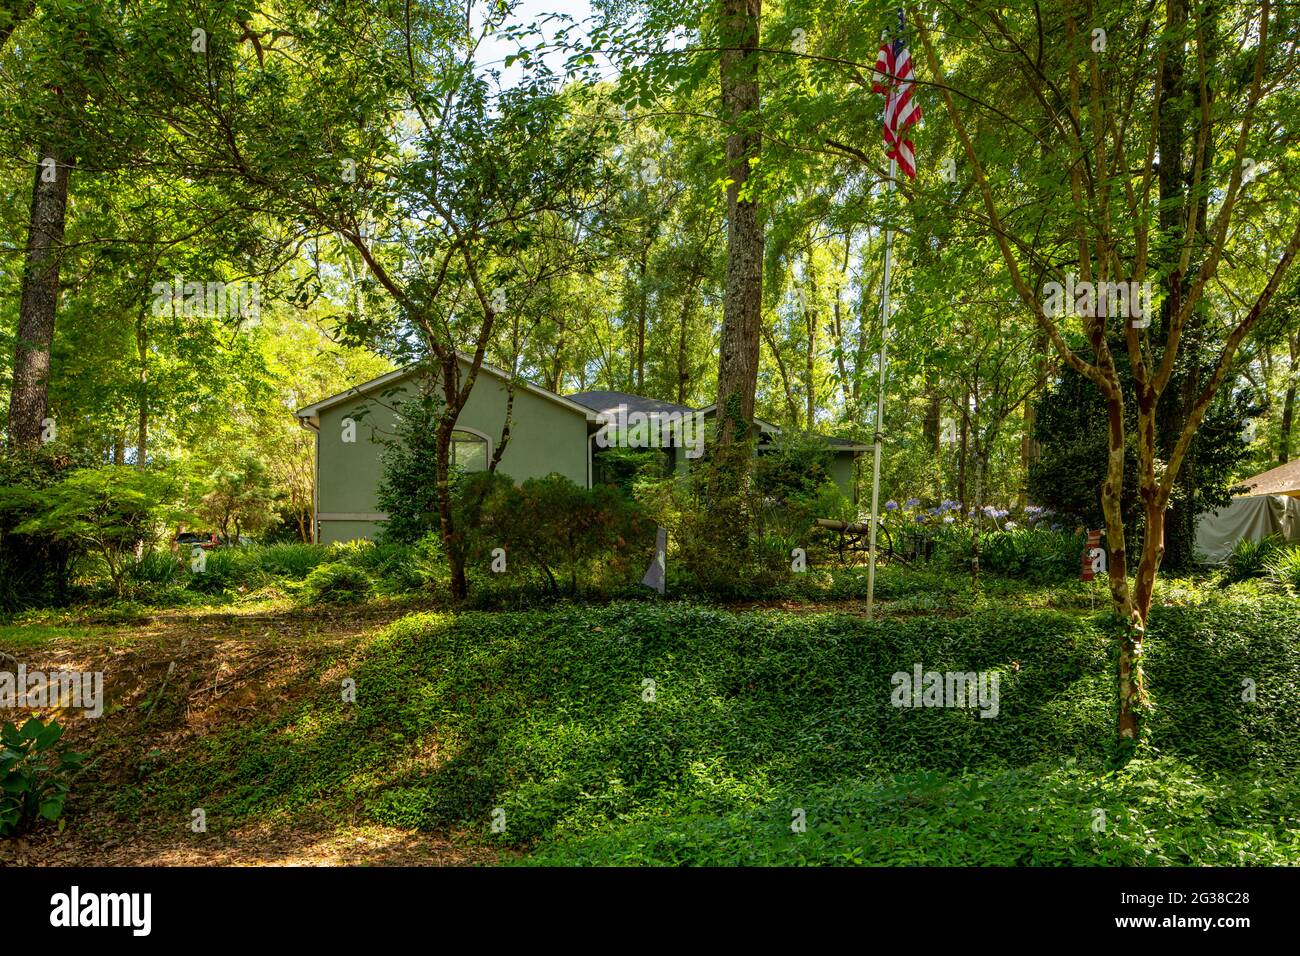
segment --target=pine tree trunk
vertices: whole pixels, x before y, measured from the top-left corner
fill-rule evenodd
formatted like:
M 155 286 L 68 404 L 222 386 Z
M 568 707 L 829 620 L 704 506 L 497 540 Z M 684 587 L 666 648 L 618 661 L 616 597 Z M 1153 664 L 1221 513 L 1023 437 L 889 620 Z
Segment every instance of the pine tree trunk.
M 721 38 L 720 82 L 723 118 L 729 129 L 726 145 L 728 240 L 723 326 L 721 335 L 717 399 L 718 441 L 725 445 L 748 436 L 735 434 L 736 424 L 730 411 L 733 401 L 738 401 L 739 416 L 746 424 L 753 420 L 758 367 L 764 237 L 756 198 L 748 189 L 752 164 L 760 157 L 758 55 L 761 0 L 721 0 L 719 27 Z
M 22 283 L 9 415 L 9 436 L 11 444 L 20 448 L 35 448 L 40 444 L 43 420 L 47 417 L 50 360 L 59 292 L 61 246 L 64 232 L 71 160 L 56 149 L 43 150 L 35 171 L 29 222 L 29 234 Z M 53 160 L 52 174 L 48 160 Z

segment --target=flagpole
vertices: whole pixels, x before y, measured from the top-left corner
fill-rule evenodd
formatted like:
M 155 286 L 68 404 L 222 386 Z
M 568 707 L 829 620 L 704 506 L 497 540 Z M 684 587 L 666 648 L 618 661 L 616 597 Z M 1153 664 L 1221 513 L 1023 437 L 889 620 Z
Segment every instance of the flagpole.
M 886 363 L 890 302 L 890 286 L 893 232 L 890 216 L 892 212 L 892 200 L 897 172 L 897 159 L 893 158 L 890 163 L 886 202 L 886 227 L 884 261 L 881 296 L 881 339 L 878 370 L 879 389 L 875 421 L 872 490 L 869 538 L 869 559 L 866 616 L 869 621 L 873 618 L 875 577 L 877 553 L 877 533 L 879 518 L 879 490 L 883 436 L 882 432 L 886 379 Z

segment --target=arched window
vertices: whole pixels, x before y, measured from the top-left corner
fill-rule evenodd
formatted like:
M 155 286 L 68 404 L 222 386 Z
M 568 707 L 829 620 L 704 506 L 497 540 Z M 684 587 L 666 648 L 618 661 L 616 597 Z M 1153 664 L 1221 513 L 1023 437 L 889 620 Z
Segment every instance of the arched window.
M 490 444 L 486 436 L 464 429 L 455 429 L 451 434 L 450 457 L 452 466 L 464 472 L 478 472 L 487 470 L 490 452 Z

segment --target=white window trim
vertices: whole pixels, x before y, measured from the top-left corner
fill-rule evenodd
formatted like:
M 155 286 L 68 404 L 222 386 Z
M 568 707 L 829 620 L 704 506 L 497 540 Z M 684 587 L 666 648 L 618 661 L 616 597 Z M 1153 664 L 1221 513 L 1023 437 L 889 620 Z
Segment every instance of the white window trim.
M 456 431 L 469 433 L 484 440 L 486 444 L 486 457 L 484 471 L 487 472 L 492 460 L 494 447 L 492 438 L 487 434 L 473 427 L 458 424 L 453 427 L 452 432 L 453 437 Z

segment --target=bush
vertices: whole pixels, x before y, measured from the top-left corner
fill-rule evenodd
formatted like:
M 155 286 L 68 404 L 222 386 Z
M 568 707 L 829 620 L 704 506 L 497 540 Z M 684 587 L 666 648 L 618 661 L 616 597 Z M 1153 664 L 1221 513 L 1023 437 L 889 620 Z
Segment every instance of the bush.
M 258 564 L 256 548 L 226 547 L 206 550 L 203 571 L 190 571 L 189 588 L 208 595 L 218 595 L 229 590 L 235 590 L 242 586 L 250 590 L 260 587 L 267 582 L 267 576 Z M 185 566 L 190 567 L 188 557 Z
M 653 555 L 654 526 L 635 503 L 611 486 L 602 485 L 587 490 L 556 473 L 541 479 L 530 479 L 517 488 L 501 477 L 471 476 L 462 487 L 458 509 L 471 541 L 466 553 L 472 562 L 489 564 L 497 547 L 506 552 L 506 574 L 520 565 L 543 576 L 549 590 L 576 593 L 582 588 L 612 587 L 638 578 Z
M 356 541 L 334 545 L 328 552 L 320 550 L 332 562 L 341 562 L 362 571 L 371 578 L 376 591 L 389 594 L 397 594 L 423 590 L 446 579 L 446 566 L 437 534 L 430 534 L 413 544 L 385 542 Z
M 1293 593 L 1300 594 L 1300 546 L 1293 546 L 1288 548 L 1279 548 L 1270 557 L 1267 564 L 1267 569 L 1270 577 L 1274 582 L 1283 586 Z
M 980 537 L 980 568 L 987 571 L 1032 582 L 1051 582 L 1078 576 L 1080 572 L 1084 540 L 1081 536 L 1073 533 L 1034 529 L 998 530 Z
M 142 558 L 128 569 L 127 576 L 132 584 L 156 587 L 165 587 L 186 578 L 186 564 L 183 558 L 166 550 L 155 550 L 144 554 Z
M 25 609 L 66 603 L 70 595 L 73 564 L 79 553 L 73 542 L 52 533 L 19 533 L 16 529 L 41 512 L 43 494 L 79 464 L 42 446 L 36 453 L 0 447 L 0 612 L 9 613 Z
M 1108 458 L 1108 420 L 1104 396 L 1083 376 L 1070 366 L 1062 367 L 1057 382 L 1043 392 L 1036 404 L 1033 438 L 1041 445 L 1041 456 L 1027 472 L 1027 490 L 1035 501 L 1063 515 L 1077 517 L 1091 529 L 1105 526 L 1098 491 L 1104 482 Z M 1185 567 L 1192 562 L 1196 515 L 1227 505 L 1232 496 L 1231 477 L 1248 455 L 1249 445 L 1242 436 L 1246 420 L 1259 413 L 1248 394 L 1221 389 L 1208 409 L 1183 462 L 1166 519 L 1164 568 Z M 1111 346 L 1125 387 L 1126 444 L 1121 508 L 1131 553 L 1136 553 L 1143 521 L 1137 476 L 1136 409 L 1128 368 L 1127 348 Z M 1183 371 L 1177 371 L 1169 388 L 1176 394 Z M 1157 426 L 1165 432 L 1168 423 Z
M 809 566 L 829 559 L 834 537 L 814 527 L 816 518 L 855 520 L 857 511 L 830 477 L 831 454 L 823 441 L 797 437 L 783 440 L 751 462 L 752 444 L 738 443 L 724 456 L 708 456 L 692 465 L 689 473 L 659 482 L 647 482 L 637 487 L 637 497 L 653 520 L 669 530 L 669 582 L 674 592 L 723 599 L 757 598 L 796 579 L 794 549 L 803 549 Z M 742 477 L 735 474 L 742 460 L 749 461 L 749 472 Z
M 1268 571 L 1267 564 L 1281 543 L 1277 536 L 1269 536 L 1258 540 L 1241 539 L 1233 547 L 1225 563 L 1224 580 L 1229 583 L 1262 576 Z
M 142 470 L 122 464 L 72 470 L 47 489 L 5 487 L 3 498 L 10 502 L 26 500 L 34 507 L 28 518 L 14 529 L 16 533 L 49 536 L 102 563 L 115 596 L 122 596 L 128 574 L 135 563 L 135 551 L 140 544 L 150 545 L 162 527 L 170 526 L 189 517 L 178 504 L 185 495 L 182 478 L 164 464 Z
M 340 562 L 319 565 L 306 576 L 299 597 L 309 603 L 345 604 L 362 602 L 368 597 L 373 587 L 372 579 L 362 569 Z
M 55 821 L 60 818 L 71 784 L 71 778 L 84 762 L 84 755 L 56 746 L 64 730 L 55 720 L 46 723 L 32 716 L 19 728 L 9 721 L 0 726 L 0 836 L 10 836 L 28 827 L 37 819 Z
M 436 533 L 440 525 L 437 497 L 436 427 L 443 407 L 435 395 L 429 393 L 397 404 L 396 435 L 384 441 L 385 446 L 381 454 L 383 476 L 377 492 L 377 507 L 389 515 L 380 533 L 384 540 L 411 544 L 430 533 Z M 352 416 L 358 419 L 364 412 L 360 411 Z
M 329 558 L 329 551 L 320 545 L 298 543 L 276 543 L 257 548 L 249 548 L 246 552 L 257 568 L 267 575 L 284 578 L 301 578 Z

